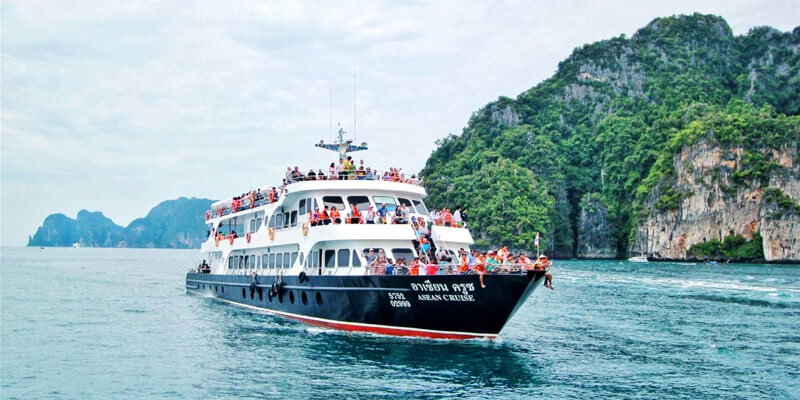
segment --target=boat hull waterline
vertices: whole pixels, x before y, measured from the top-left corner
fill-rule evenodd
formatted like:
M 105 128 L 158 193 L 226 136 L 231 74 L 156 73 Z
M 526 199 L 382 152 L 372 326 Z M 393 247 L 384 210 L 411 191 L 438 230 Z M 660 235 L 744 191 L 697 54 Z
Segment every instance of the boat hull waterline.
M 283 317 L 316 326 L 348 331 L 368 332 L 385 335 L 421 337 L 437 339 L 453 339 L 496 338 L 507 322 L 543 280 L 545 271 L 530 271 L 523 273 L 484 276 L 485 288 L 481 288 L 478 275 L 386 276 L 284 276 L 280 278 L 273 276 L 223 275 L 188 273 L 186 277 L 186 291 L 207 295 L 235 304 L 264 311 Z

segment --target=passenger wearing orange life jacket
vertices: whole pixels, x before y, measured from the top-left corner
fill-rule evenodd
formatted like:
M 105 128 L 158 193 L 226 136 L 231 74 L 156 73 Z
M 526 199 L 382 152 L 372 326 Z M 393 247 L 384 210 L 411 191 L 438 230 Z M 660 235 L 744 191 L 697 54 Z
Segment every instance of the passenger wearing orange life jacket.
M 352 224 L 360 224 L 362 219 L 362 215 L 358 207 L 354 204 L 352 207 L 352 209 L 348 223 Z
M 269 201 L 270 203 L 274 203 L 276 201 L 277 197 L 277 192 L 275 187 L 273 187 L 271 191 L 269 193 Z
M 336 207 L 334 205 L 331 209 L 330 214 L 331 219 L 334 224 L 340 224 L 341 222 L 340 214 Z
M 328 213 L 328 206 L 325 206 L 321 212 L 320 215 L 320 223 L 324 225 L 327 225 L 331 223 L 331 221 L 330 217 Z
M 460 264 L 458 269 L 459 273 L 464 274 L 468 272 L 469 270 L 469 261 L 468 257 L 466 253 L 462 248 L 460 251 L 459 249 L 459 258 Z
M 315 226 L 317 225 L 318 211 L 317 212 L 316 210 L 309 213 L 309 226 Z
M 444 221 L 444 226 L 447 227 L 451 227 L 453 222 L 453 218 L 451 213 L 450 213 L 449 209 L 445 208 L 442 212 L 443 216 L 442 218 Z
M 532 262 L 531 261 L 524 253 L 520 253 L 517 263 L 520 264 L 522 270 L 529 270 L 533 268 Z

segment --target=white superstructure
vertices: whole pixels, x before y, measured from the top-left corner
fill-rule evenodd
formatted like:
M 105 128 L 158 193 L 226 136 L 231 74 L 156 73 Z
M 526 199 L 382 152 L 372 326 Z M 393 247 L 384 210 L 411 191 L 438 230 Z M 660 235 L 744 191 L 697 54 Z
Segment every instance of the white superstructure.
M 382 180 L 379 173 L 376 180 L 363 177 L 341 180 L 307 180 L 288 184 L 274 202 L 270 202 L 268 190 L 261 193 L 264 200 L 245 199 L 239 207 L 231 199 L 214 203 L 206 215 L 210 235 L 200 248 L 211 267 L 211 274 L 297 275 L 301 272 L 311 275 L 364 275 L 373 273 L 368 268 L 364 253 L 369 249 L 382 249 L 388 258 L 409 260 L 418 255 L 418 236 L 410 223 L 345 224 L 348 211 L 355 205 L 365 216 L 370 206 L 377 211 L 383 203 L 390 212 L 389 223 L 396 206 L 403 204 L 409 209 L 409 219 L 426 219 L 433 246 L 444 249 L 456 260 L 458 249 L 468 250 L 473 241 L 468 229 L 433 224 L 423 200 L 426 196 L 425 190 L 420 184 Z M 309 219 L 312 211 L 326 207 L 335 207 L 341 212 L 342 224 L 311 226 Z M 355 146 L 340 137 L 338 142 L 332 144 L 318 143 L 317 147 L 338 151 L 341 160 L 349 152 L 367 149 L 365 144 Z M 230 239 L 235 230 L 237 237 Z

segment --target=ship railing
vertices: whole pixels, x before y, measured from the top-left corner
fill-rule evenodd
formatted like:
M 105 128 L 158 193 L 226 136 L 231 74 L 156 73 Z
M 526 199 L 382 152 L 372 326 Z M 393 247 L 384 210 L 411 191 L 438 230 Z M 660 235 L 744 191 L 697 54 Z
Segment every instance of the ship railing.
M 410 184 L 417 186 L 423 186 L 423 182 L 421 178 L 417 177 L 413 178 L 409 176 L 403 177 L 392 176 L 392 171 L 388 171 L 372 170 L 370 174 L 360 174 L 357 170 L 351 173 L 342 173 L 333 177 L 329 174 L 326 174 L 323 179 L 316 178 L 310 179 L 304 174 L 298 178 L 293 178 L 288 181 L 288 184 L 306 181 L 333 180 L 331 181 L 344 180 L 357 180 L 380 181 L 394 182 Z M 324 172 L 329 170 L 325 169 Z M 387 174 L 389 175 L 387 179 Z

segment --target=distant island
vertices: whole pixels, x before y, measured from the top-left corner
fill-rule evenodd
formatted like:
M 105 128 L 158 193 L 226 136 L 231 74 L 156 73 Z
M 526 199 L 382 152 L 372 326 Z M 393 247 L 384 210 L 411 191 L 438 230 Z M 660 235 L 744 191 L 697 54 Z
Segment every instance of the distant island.
M 800 261 L 800 157 L 798 151 L 800 120 L 800 27 L 785 33 L 769 27 L 756 27 L 746 34 L 735 37 L 726 21 L 719 16 L 695 14 L 656 19 L 630 37 L 625 35 L 576 48 L 551 77 L 513 98 L 502 97 L 475 112 L 461 134 L 441 139 L 422 172 L 429 195 L 429 208 L 461 206 L 469 210 L 471 228 L 479 246 L 506 244 L 521 250 L 533 249 L 536 232 L 542 233 L 541 249 L 559 258 L 624 258 L 645 252 L 653 260 Z
M 125 247 L 148 248 L 198 248 L 206 236 L 207 229 L 203 215 L 214 201 L 209 199 L 181 197 L 177 199 L 165 201 L 154 207 L 145 217 L 134 220 L 126 227 L 119 226 L 100 212 L 80 211 L 75 220 L 62 214 L 52 214 L 45 219 L 42 225 L 28 241 L 28 246 L 71 247 L 75 242 L 84 247 Z

